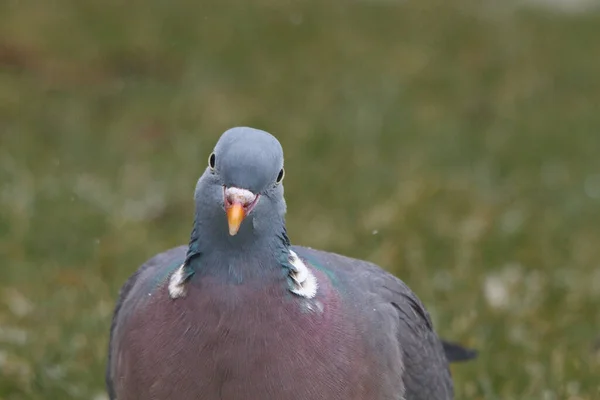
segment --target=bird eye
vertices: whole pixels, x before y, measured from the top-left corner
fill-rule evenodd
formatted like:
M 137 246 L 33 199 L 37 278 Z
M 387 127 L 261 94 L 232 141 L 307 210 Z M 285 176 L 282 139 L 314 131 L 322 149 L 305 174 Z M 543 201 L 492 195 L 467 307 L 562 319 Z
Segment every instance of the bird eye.
M 279 173 L 277 177 L 276 182 L 278 185 L 282 181 L 285 175 L 285 172 L 283 168 L 282 168 Z
M 208 160 L 208 164 L 211 169 L 213 169 L 215 168 L 216 158 L 215 154 L 213 153 L 211 153 Z

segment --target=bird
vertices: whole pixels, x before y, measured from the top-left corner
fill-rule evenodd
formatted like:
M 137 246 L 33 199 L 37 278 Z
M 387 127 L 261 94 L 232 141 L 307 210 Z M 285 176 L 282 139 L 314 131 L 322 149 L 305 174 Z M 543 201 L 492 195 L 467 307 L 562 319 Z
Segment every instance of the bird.
M 236 127 L 223 132 L 209 156 L 206 168 L 197 182 L 194 194 L 195 210 L 189 243 L 160 253 L 145 262 L 122 286 L 111 323 L 106 378 L 107 391 L 111 400 L 192 400 L 446 400 L 454 398 L 449 362 L 469 360 L 475 356 L 474 351 L 440 339 L 434 329 L 430 315 L 415 293 L 401 280 L 373 263 L 290 243 L 285 223 L 286 205 L 282 183 L 285 175 L 283 149 L 276 137 L 265 131 L 247 127 Z

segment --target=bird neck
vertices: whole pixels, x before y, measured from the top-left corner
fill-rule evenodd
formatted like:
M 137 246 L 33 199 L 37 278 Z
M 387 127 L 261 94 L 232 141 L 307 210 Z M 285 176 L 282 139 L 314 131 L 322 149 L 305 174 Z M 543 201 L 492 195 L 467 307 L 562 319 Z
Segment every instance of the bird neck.
M 198 271 L 236 276 L 261 276 L 270 271 L 279 274 L 282 268 L 286 268 L 291 244 L 288 237 L 283 216 L 268 221 L 268 227 L 262 227 L 250 216 L 243 222 L 237 235 L 230 236 L 227 227 L 227 221 L 223 216 L 216 221 L 197 214 L 196 213 L 185 263 L 187 269 L 190 276 Z

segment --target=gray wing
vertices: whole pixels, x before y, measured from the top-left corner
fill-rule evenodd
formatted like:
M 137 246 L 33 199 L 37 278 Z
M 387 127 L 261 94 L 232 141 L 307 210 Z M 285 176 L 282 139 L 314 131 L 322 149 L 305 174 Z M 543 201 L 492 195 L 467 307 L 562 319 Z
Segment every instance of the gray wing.
M 105 380 L 108 393 L 110 399 L 115 400 L 116 398 L 114 387 L 114 374 L 116 373 L 113 361 L 114 354 L 116 350 L 117 344 L 116 331 L 124 313 L 126 317 L 129 307 L 125 305 L 128 299 L 137 294 L 136 288 L 140 282 L 161 274 L 161 270 L 163 270 L 185 258 L 188 246 L 180 246 L 166 251 L 155 256 L 138 268 L 135 272 L 125 283 L 122 287 L 115 307 L 111 324 Z
M 395 340 L 401 350 L 401 362 L 404 366 L 404 372 L 397 378 L 402 380 L 404 388 L 404 398 L 414 400 L 453 399 L 453 387 L 448 362 L 442 342 L 435 333 L 431 319 L 423 304 L 404 282 L 372 263 L 311 249 L 295 247 L 297 253 L 318 267 L 324 268 L 341 280 L 348 291 L 353 291 L 356 298 L 366 301 L 370 308 L 364 308 L 364 313 L 370 315 L 371 305 L 379 303 L 386 312 L 378 317 L 382 320 L 393 319 L 396 332 L 386 332 L 391 340 Z M 374 334 L 385 325 L 373 322 L 372 329 Z M 387 349 L 381 349 L 382 353 Z
M 453 399 L 453 386 L 448 363 L 442 343 L 435 331 L 429 314 L 417 296 L 401 281 L 390 274 L 385 278 L 386 284 L 383 289 L 388 292 L 381 295 L 388 300 L 396 310 L 399 318 L 398 338 L 404 356 L 405 372 L 403 379 L 406 389 L 406 398 L 411 399 Z

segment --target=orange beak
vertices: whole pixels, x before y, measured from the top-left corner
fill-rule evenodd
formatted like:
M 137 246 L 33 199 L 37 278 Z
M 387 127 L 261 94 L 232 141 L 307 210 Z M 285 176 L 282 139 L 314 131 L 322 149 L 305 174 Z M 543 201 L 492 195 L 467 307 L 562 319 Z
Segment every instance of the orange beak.
M 238 232 L 243 221 L 254 208 L 258 201 L 260 195 L 255 194 L 249 190 L 235 187 L 225 187 L 224 185 L 223 190 L 224 206 L 227 216 L 229 231 L 230 236 L 235 236 Z
M 238 232 L 241 224 L 245 217 L 246 217 L 246 213 L 242 204 L 238 203 L 235 203 L 228 207 L 226 211 L 229 229 L 229 234 L 234 237 Z

